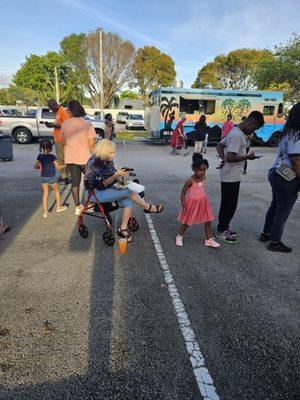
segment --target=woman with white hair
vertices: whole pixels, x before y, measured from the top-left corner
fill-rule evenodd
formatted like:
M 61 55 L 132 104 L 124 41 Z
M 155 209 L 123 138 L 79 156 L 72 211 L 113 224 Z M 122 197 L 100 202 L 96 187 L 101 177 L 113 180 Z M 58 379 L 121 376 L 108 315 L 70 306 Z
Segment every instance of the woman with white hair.
M 126 239 L 130 242 L 132 239 L 127 229 L 128 222 L 132 215 L 134 203 L 143 208 L 145 213 L 158 213 L 162 212 L 164 208 L 162 204 L 154 205 L 148 203 L 136 193 L 127 188 L 125 189 L 118 189 L 114 186 L 117 182 L 119 178 L 125 178 L 130 174 L 124 169 L 116 170 L 113 161 L 116 151 L 116 147 L 115 143 L 109 140 L 103 139 L 97 145 L 94 150 L 94 155 L 89 159 L 87 167 L 86 176 L 88 183 L 88 185 L 95 188 L 95 193 L 99 202 L 103 203 L 117 201 L 120 205 L 124 207 L 121 225 L 117 232 L 120 237 Z

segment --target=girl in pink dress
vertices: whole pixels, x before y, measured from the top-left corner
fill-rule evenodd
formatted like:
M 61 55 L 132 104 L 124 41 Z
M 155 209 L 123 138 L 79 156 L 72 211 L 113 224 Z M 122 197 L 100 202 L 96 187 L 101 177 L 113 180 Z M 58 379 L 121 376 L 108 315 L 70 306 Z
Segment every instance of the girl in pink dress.
M 182 208 L 179 213 L 178 220 L 181 223 L 178 234 L 176 238 L 176 246 L 183 246 L 183 236 L 186 230 L 189 226 L 201 224 L 205 224 L 205 245 L 209 247 L 217 248 L 221 245 L 216 242 L 212 236 L 211 223 L 214 219 L 214 218 L 209 199 L 205 191 L 205 174 L 209 165 L 207 159 L 198 158 L 193 161 L 192 168 L 194 173 L 185 183 L 181 193 L 181 198 Z

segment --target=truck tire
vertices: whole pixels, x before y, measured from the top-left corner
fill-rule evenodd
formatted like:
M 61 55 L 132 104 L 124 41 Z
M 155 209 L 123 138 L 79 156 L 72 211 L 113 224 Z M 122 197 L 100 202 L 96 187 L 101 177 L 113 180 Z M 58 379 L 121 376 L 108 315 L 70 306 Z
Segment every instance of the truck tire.
M 268 141 L 269 142 L 267 142 L 270 147 L 278 147 L 279 142 L 282 136 L 282 132 L 281 131 L 277 131 L 275 132 L 274 132 Z
M 32 143 L 33 139 L 31 132 L 26 128 L 20 127 L 14 131 L 13 135 L 15 139 L 16 143 L 21 144 L 27 144 Z

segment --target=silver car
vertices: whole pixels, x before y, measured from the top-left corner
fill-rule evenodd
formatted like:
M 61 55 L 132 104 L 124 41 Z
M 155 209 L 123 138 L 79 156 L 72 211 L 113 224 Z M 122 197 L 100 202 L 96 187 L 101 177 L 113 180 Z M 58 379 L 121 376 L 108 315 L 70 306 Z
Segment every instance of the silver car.
M 126 121 L 126 129 L 140 129 L 144 130 L 145 128 L 145 124 L 143 115 L 139 114 L 129 114 Z

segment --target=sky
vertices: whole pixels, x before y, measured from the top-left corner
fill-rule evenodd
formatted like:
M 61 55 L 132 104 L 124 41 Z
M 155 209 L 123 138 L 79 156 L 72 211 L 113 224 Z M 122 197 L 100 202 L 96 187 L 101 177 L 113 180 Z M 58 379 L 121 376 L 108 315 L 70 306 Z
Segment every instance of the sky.
M 117 32 L 122 38 L 132 41 L 136 48 L 148 45 L 153 45 L 172 57 L 174 61 L 178 79 L 184 81 L 184 87 L 189 87 L 194 81 L 200 68 L 221 53 L 225 53 L 238 48 L 267 48 L 272 50 L 275 45 L 286 42 L 294 31 L 300 33 L 300 0 L 171 0 L 53 0 L 49 1 L 37 0 L 0 0 L 0 11 L 1 15 L 0 30 L 0 87 L 7 86 L 15 73 L 28 55 L 33 54 L 41 55 L 51 50 L 58 51 L 60 41 L 66 36 L 72 33 L 89 32 L 101 26 L 106 31 Z

